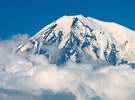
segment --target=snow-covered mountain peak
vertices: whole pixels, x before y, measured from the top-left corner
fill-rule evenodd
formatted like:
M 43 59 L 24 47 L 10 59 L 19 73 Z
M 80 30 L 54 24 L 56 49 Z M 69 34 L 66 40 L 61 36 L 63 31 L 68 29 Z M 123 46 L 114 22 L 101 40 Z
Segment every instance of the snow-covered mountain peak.
M 26 51 L 35 54 L 43 54 L 50 59 L 52 59 L 57 58 L 52 62 L 59 63 L 63 62 L 65 63 L 66 61 L 71 59 L 77 62 L 85 62 L 87 59 L 87 62 L 92 61 L 102 60 L 108 64 L 114 65 L 124 63 L 134 63 L 135 59 L 135 32 L 127 28 L 115 23 L 111 22 L 104 22 L 93 18 L 87 17 L 85 17 L 81 15 L 76 15 L 78 16 L 64 16 L 55 21 L 42 29 L 36 34 L 32 37 L 30 39 L 27 43 L 23 44 L 22 44 L 18 47 L 17 51 L 21 51 L 25 52 Z M 54 58 L 54 53 L 50 52 L 53 50 L 51 50 L 52 48 L 59 49 L 56 51 L 59 51 L 57 57 L 55 56 Z

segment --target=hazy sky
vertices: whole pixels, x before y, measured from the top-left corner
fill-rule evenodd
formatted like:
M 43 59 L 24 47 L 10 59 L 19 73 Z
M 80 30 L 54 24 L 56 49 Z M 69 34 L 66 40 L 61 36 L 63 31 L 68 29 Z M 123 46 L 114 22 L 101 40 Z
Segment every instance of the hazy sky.
M 0 39 L 5 39 L 10 37 L 14 34 L 21 33 L 29 33 L 30 35 L 34 34 L 38 31 L 43 27 L 51 22 L 64 15 L 76 15 L 81 14 L 85 16 L 89 16 L 103 20 L 108 21 L 113 21 L 128 27 L 135 30 L 135 15 L 134 11 L 135 7 L 135 1 L 133 0 L 0 0 Z

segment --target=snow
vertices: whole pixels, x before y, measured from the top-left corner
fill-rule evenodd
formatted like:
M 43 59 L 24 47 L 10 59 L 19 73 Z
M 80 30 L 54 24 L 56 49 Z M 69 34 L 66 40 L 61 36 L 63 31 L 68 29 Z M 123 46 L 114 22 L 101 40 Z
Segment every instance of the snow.
M 120 25 L 113 22 L 106 22 L 102 21 L 89 17 L 85 17 L 81 15 L 78 15 L 74 16 L 64 16 L 55 21 L 42 29 L 36 34 L 32 37 L 29 39 L 34 41 L 39 40 L 39 38 L 43 37 L 43 33 L 44 35 L 49 29 L 51 27 L 56 24 L 56 27 L 54 27 L 53 31 L 49 36 L 51 37 L 51 34 L 53 37 L 53 32 L 57 33 L 57 32 L 61 31 L 63 35 L 62 39 L 58 46 L 59 49 L 62 49 L 70 38 L 70 32 L 73 32 L 76 37 L 81 41 L 81 45 L 84 41 L 84 36 L 83 38 L 82 33 L 87 33 L 90 37 L 92 34 L 96 36 L 97 41 L 95 42 L 96 41 L 91 42 L 95 44 L 93 45 L 97 47 L 100 49 L 99 55 L 100 59 L 104 60 L 105 59 L 104 54 L 105 49 L 107 45 L 107 41 L 109 41 L 109 45 L 114 44 L 115 44 L 117 49 L 120 52 L 117 52 L 117 57 L 119 58 L 123 57 L 127 59 L 129 60 L 127 61 L 134 62 L 135 60 L 135 31 L 133 31 L 125 27 Z M 91 51 L 92 48 L 89 47 L 86 49 L 87 48 L 83 49 L 95 59 L 97 57 L 93 57 L 95 56 Z M 27 48 L 31 48 L 31 47 L 28 42 L 21 50 L 21 51 L 25 51 Z M 72 23 L 73 25 L 74 18 L 78 18 L 79 21 L 76 22 L 76 24 L 75 28 L 72 28 Z M 92 33 L 84 26 L 87 26 L 91 28 L 93 30 Z M 124 47 L 126 49 L 123 49 Z M 121 48 L 122 46 L 123 48 Z

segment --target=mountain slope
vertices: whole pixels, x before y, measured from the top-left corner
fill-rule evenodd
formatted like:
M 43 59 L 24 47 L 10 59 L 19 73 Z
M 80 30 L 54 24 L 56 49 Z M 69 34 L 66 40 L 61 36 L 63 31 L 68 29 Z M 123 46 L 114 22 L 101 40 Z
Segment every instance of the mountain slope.
M 36 34 L 32 37 L 31 37 L 27 43 L 22 44 L 18 46 L 17 51 L 26 52 L 34 54 L 42 54 L 46 56 L 51 63 L 62 64 L 63 64 L 69 60 L 76 61 L 74 62 L 81 63 L 87 63 L 91 62 L 100 63 L 105 63 L 110 65 L 125 64 L 129 64 L 134 65 L 135 61 L 135 32 L 127 28 L 122 26 L 115 23 L 112 23 L 100 21 L 89 17 L 85 17 L 80 15 L 78 16 L 64 16 L 55 21 L 42 29 Z

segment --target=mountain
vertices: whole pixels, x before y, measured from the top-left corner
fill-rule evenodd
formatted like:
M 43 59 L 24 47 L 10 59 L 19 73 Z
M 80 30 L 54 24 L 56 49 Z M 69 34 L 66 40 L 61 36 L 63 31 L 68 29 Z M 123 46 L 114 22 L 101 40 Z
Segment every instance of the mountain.
M 69 60 L 74 61 L 78 63 L 88 63 L 90 62 L 96 65 L 97 63 L 101 64 L 116 65 L 123 64 L 127 64 L 132 65 L 133 68 L 135 65 L 135 31 L 133 31 L 125 27 L 115 23 L 111 22 L 104 22 L 93 18 L 87 17 L 85 17 L 81 15 L 76 15 L 78 16 L 64 16 L 53 22 L 42 29 L 25 43 L 24 44 L 20 44 L 17 48 L 17 52 L 25 52 L 33 54 L 40 54 L 45 55 L 48 59 L 50 63 L 54 63 L 58 65 L 64 64 Z

